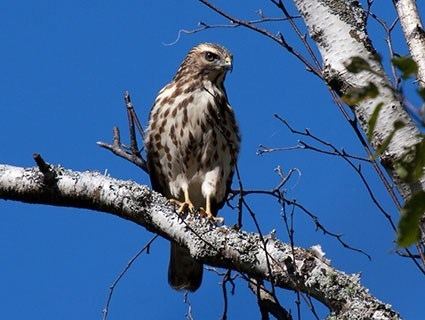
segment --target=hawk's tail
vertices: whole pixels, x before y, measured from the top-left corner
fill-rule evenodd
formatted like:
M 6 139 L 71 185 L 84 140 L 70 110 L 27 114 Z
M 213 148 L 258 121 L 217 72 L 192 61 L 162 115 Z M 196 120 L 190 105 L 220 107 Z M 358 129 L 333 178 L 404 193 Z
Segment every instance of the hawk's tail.
M 183 290 L 196 291 L 200 286 L 202 281 L 203 269 L 203 265 L 191 257 L 188 250 L 184 248 L 173 242 L 172 241 L 171 246 L 170 259 L 168 273 L 168 280 L 171 287 L 177 290 Z

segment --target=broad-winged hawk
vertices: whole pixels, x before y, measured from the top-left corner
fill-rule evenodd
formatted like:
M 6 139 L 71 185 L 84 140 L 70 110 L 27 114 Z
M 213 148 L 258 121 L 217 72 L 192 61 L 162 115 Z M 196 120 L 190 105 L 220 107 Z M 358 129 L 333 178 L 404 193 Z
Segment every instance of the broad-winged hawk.
M 234 113 L 228 102 L 226 92 L 223 84 L 227 71 L 232 70 L 232 55 L 223 47 L 217 44 L 203 43 L 191 49 L 182 63 L 172 81 L 160 91 L 151 110 L 148 130 L 145 143 L 146 147 L 149 172 L 153 189 L 180 204 L 179 212 L 197 207 L 210 218 L 214 219 L 218 211 L 223 205 L 228 194 L 239 149 L 240 139 Z M 194 291 L 199 288 L 202 280 L 203 265 L 191 257 L 187 249 L 172 242 L 168 278 L 172 288 Z

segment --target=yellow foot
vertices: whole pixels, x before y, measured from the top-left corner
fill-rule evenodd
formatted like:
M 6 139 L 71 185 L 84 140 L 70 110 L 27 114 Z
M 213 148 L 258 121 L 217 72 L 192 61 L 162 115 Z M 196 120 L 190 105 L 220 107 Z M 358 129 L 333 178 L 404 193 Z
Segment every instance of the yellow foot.
M 178 214 L 186 213 L 188 212 L 193 213 L 195 210 L 194 206 L 190 201 L 186 201 L 182 202 L 178 200 L 174 199 L 169 199 L 170 202 L 180 207 L 179 208 L 178 211 L 177 209 Z
M 217 225 L 222 225 L 224 222 L 224 218 L 222 217 L 217 217 L 212 214 L 209 210 L 205 210 L 204 208 L 200 208 L 200 215 L 207 218 L 211 221 Z

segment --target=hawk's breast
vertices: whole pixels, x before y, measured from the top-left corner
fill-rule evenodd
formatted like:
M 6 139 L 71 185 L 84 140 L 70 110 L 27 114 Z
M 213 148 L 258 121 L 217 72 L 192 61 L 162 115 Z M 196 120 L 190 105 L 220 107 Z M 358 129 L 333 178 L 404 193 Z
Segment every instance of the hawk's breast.
M 181 189 L 183 184 L 188 184 L 192 200 L 195 206 L 203 206 L 204 197 L 202 197 L 201 186 L 207 174 L 217 176 L 213 181 L 214 196 L 217 202 L 222 202 L 225 196 L 228 183 L 231 178 L 239 147 L 239 135 L 233 111 L 228 104 L 224 92 L 215 87 L 207 89 L 203 87 L 192 88 L 188 86 L 180 88 L 174 86 L 170 86 L 161 91 L 152 110 L 146 144 L 148 151 L 148 162 L 158 176 L 158 182 L 164 194 L 178 199 L 182 197 Z M 199 194 L 198 200 L 192 194 Z

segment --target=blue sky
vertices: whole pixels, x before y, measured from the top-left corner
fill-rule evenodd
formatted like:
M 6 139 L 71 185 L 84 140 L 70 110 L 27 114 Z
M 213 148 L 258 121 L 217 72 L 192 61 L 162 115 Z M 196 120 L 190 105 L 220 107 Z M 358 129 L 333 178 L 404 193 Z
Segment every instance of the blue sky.
M 1 51 L 0 95 L 1 163 L 27 167 L 33 166 L 32 153 L 37 151 L 49 162 L 76 170 L 108 171 L 111 176 L 149 184 L 147 175 L 134 166 L 98 147 L 96 141 L 110 141 L 112 126 L 119 126 L 126 140 L 126 119 L 122 96 L 124 90 L 129 90 L 141 118 L 146 123 L 149 110 L 158 90 L 170 80 L 188 50 L 200 42 L 219 42 L 234 54 L 234 71 L 227 77 L 226 86 L 230 101 L 235 110 L 243 138 L 239 166 L 246 188 L 271 188 L 280 180 L 272 170 L 279 165 L 286 171 L 296 167 L 303 174 L 289 183 L 287 195 L 311 210 L 329 230 L 342 234 L 350 245 L 363 249 L 372 256 L 372 262 L 361 255 L 345 249 L 334 239 L 316 231 L 313 222 L 300 211 L 295 212 L 295 245 L 307 247 L 320 243 L 335 267 L 348 273 L 361 273 L 363 284 L 377 297 L 390 304 L 407 319 L 421 318 L 423 277 L 410 261 L 395 254 L 394 235 L 386 221 L 371 201 L 358 176 L 340 159 L 306 151 L 290 151 L 260 156 L 255 155 L 259 144 L 284 147 L 296 145 L 298 138 L 272 117 L 275 112 L 299 129 L 308 128 L 317 135 L 354 154 L 365 155 L 353 132 L 333 103 L 324 85 L 289 54 L 264 37 L 242 29 L 217 29 L 182 37 L 174 46 L 163 45 L 174 41 L 180 28 L 195 28 L 198 22 L 223 23 L 222 19 L 194 0 L 174 1 L 21 1 L 0 2 Z M 77 209 L 42 206 L 0 201 L 0 319 L 100 319 L 109 286 L 128 261 L 153 235 L 141 227 L 113 216 Z M 168 243 L 161 239 L 152 244 L 151 253 L 140 257 L 116 289 L 111 306 L 109 319 L 183 319 L 187 309 L 182 294 L 171 290 L 167 284 Z M 202 288 L 190 298 L 195 319 L 219 319 L 222 309 L 220 278 L 207 271 Z M 279 239 L 288 240 L 277 206 L 270 198 L 252 197 L 250 201 L 260 221 L 264 234 L 275 228 Z M 254 297 L 239 279 L 235 296 L 229 296 L 229 319 L 259 319 Z M 279 15 L 266 1 L 245 1 L 243 6 L 215 1 L 240 17 L 255 18 L 255 10 L 262 8 L 266 14 Z M 371 168 L 364 166 L 363 170 L 383 207 L 397 220 L 397 213 Z M 280 290 L 283 305 L 295 313 L 294 293 Z M 376 12 L 390 21 L 394 18 L 393 7 L 376 3 Z M 371 30 L 375 45 L 385 57 L 386 53 L 382 33 Z M 221 211 L 228 224 L 235 224 L 236 214 L 229 207 Z M 395 42 L 398 53 L 407 53 L 397 28 Z M 290 30 L 286 24 L 269 25 L 273 31 L 282 30 L 286 35 Z M 244 216 L 244 229 L 255 231 L 250 217 Z M 310 312 L 303 308 L 303 319 L 313 318 Z M 288 35 L 288 40 L 296 46 L 296 37 Z M 326 316 L 326 310 L 317 304 L 320 313 Z

